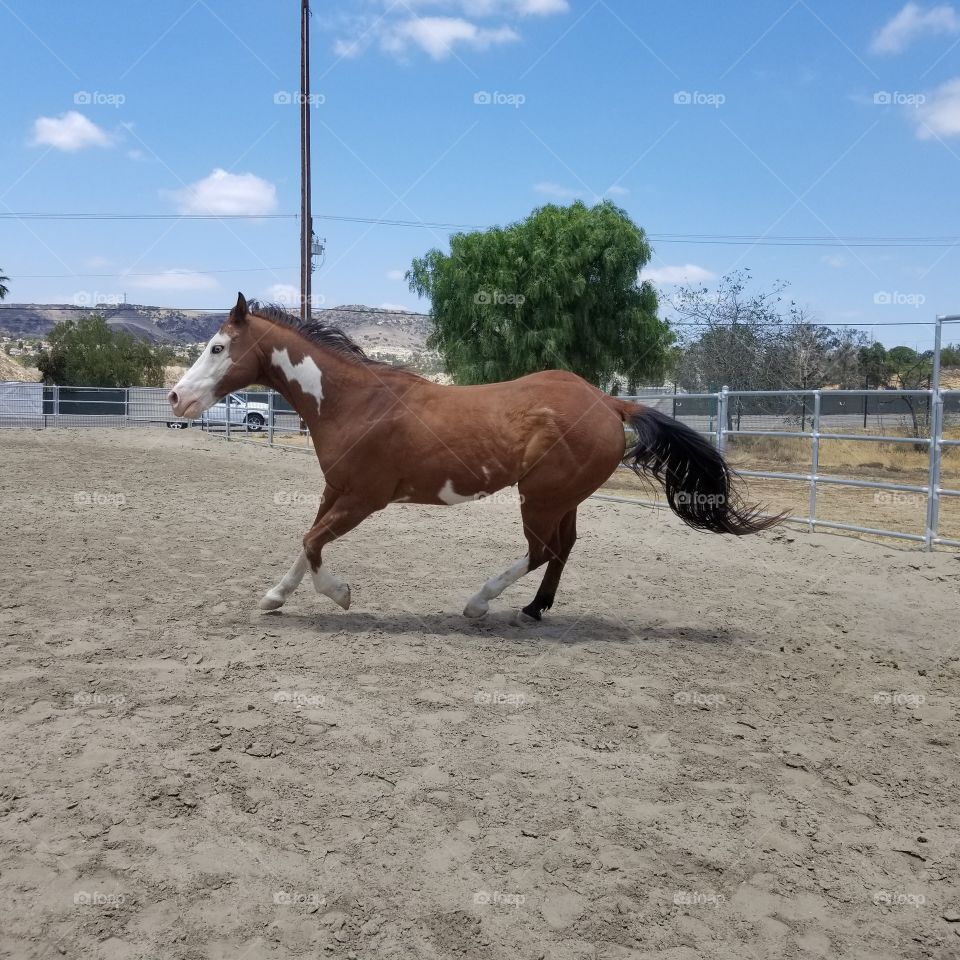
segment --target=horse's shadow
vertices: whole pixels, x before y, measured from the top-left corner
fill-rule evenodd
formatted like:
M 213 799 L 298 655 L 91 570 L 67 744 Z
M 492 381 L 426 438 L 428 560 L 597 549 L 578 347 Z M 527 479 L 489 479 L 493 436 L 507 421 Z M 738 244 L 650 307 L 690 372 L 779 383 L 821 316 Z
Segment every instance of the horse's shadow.
M 514 614 L 507 610 L 490 614 L 481 620 L 472 621 L 457 613 L 435 613 L 421 614 L 408 610 L 399 610 L 388 613 L 356 612 L 334 613 L 306 612 L 284 609 L 261 615 L 275 627 L 294 626 L 327 636 L 368 634 L 448 636 L 536 644 L 545 642 L 574 645 L 605 643 L 659 644 L 665 642 L 700 645 L 721 646 L 750 639 L 744 634 L 721 626 L 680 624 L 675 626 L 662 624 L 632 625 L 615 617 L 565 615 L 561 613 L 549 614 L 540 622 L 521 626 L 511 622 Z

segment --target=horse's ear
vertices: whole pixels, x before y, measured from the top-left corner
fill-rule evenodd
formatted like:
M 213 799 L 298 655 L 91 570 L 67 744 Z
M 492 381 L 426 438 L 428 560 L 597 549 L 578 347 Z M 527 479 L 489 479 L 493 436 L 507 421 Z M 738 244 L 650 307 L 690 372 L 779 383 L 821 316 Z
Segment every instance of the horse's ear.
M 237 302 L 230 314 L 230 320 L 235 324 L 243 323 L 246 319 L 248 311 L 248 307 L 247 302 L 242 292 L 238 292 L 238 297 Z

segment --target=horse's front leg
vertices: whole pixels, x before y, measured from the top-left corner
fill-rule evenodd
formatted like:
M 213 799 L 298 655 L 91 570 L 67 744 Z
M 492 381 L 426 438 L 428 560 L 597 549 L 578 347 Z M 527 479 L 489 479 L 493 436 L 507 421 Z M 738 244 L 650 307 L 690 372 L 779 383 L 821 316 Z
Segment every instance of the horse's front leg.
M 309 566 L 305 552 L 301 551 L 294 563 L 280 581 L 263 596 L 259 603 L 260 610 L 275 610 L 282 606 L 300 583 Z
M 345 609 L 349 608 L 351 600 L 350 586 L 335 576 L 323 562 L 322 551 L 327 544 L 343 536 L 383 505 L 352 497 L 341 496 L 337 501 L 311 529 L 304 538 L 304 552 L 316 591 L 328 597 Z
M 263 596 L 259 603 L 260 609 L 269 611 L 280 608 L 299 585 L 309 568 L 309 562 L 305 553 L 302 549 L 296 560 L 280 581 Z M 311 529 L 317 525 L 323 517 L 335 504 L 337 497 L 337 493 L 328 489 L 324 490 L 319 509 Z

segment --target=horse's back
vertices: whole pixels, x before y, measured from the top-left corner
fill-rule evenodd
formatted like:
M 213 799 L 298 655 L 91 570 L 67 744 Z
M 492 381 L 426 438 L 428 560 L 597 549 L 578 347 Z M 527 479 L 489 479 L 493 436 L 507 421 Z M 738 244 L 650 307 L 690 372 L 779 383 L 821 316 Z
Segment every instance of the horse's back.
M 438 387 L 437 399 L 447 411 L 462 404 L 476 415 L 485 413 L 498 419 L 506 415 L 512 419 L 543 418 L 556 421 L 565 429 L 573 420 L 587 426 L 598 418 L 604 422 L 612 417 L 616 422 L 622 419 L 617 401 L 575 373 L 562 370 L 548 370 L 532 373 L 513 380 L 479 385 Z
M 466 395 L 477 397 L 499 395 L 503 397 L 522 395 L 547 395 L 586 396 L 605 398 L 609 396 L 575 373 L 563 370 L 552 369 L 536 372 L 511 380 L 472 386 L 445 388 L 462 391 L 466 391 Z

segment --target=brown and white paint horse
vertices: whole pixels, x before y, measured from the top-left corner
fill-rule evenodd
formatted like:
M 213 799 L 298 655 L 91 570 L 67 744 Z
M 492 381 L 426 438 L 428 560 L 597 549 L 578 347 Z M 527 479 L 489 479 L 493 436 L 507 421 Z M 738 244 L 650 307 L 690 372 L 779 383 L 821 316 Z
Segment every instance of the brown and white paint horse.
M 527 554 L 487 581 L 468 602 L 463 614 L 476 619 L 487 613 L 490 601 L 524 575 L 546 564 L 546 572 L 534 599 L 521 613 L 521 621 L 537 620 L 552 605 L 564 565 L 575 542 L 577 506 L 607 480 L 621 462 L 662 482 L 671 509 L 691 527 L 738 535 L 764 530 L 780 521 L 741 506 L 734 490 L 734 476 L 714 446 L 694 431 L 656 410 L 611 397 L 570 372 L 544 371 L 509 382 L 472 386 L 437 385 L 405 370 L 368 358 L 342 331 L 319 322 L 302 323 L 279 308 L 246 301 L 241 293 L 226 322 L 168 396 L 175 416 L 194 418 L 228 393 L 255 383 L 267 384 L 283 395 L 308 425 L 325 481 L 324 495 L 314 523 L 303 539 L 303 550 L 284 577 L 259 602 L 266 611 L 282 607 L 309 569 L 316 590 L 348 609 L 351 589 L 323 563 L 323 548 L 390 503 L 450 505 L 479 499 L 510 485 L 519 489 Z M 626 449 L 625 424 L 636 432 L 635 444 Z

